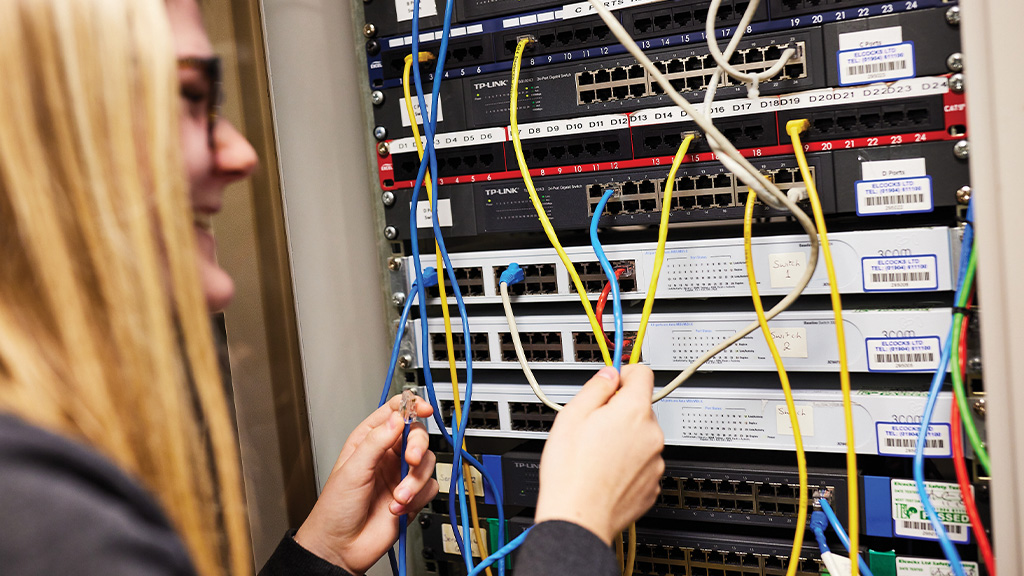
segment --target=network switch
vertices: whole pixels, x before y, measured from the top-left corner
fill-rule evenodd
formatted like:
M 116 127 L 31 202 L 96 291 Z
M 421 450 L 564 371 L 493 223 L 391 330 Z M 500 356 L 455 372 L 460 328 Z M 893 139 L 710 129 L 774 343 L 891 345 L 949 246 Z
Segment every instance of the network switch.
M 666 445 L 698 447 L 793 451 L 793 436 L 784 396 L 777 382 L 765 378 L 763 387 L 752 388 L 733 385 L 721 385 L 712 387 L 682 386 L 652 407 L 664 432 Z M 852 394 L 856 451 L 860 454 L 908 458 L 914 455 L 920 415 L 927 395 L 922 381 L 918 388 L 856 389 Z M 507 384 L 478 381 L 473 384 L 477 414 L 488 414 L 485 426 L 467 428 L 468 436 L 484 438 L 544 439 L 557 413 L 542 404 L 526 384 Z M 833 376 L 826 389 L 795 389 L 794 394 L 805 447 L 810 452 L 841 453 L 846 450 L 845 430 L 833 423 L 844 421 L 841 393 Z M 929 429 L 925 455 L 934 458 L 949 458 L 951 454 L 949 412 L 953 398 L 951 392 L 943 392 L 938 397 L 935 413 Z M 540 379 L 546 395 L 554 401 L 563 404 L 570 401 L 589 375 L 585 373 L 568 378 L 546 375 Z M 451 385 L 437 380 L 434 385 L 442 406 L 452 401 Z M 434 434 L 439 433 L 432 420 L 427 429 Z
M 922 228 L 840 232 L 830 234 L 840 292 L 845 293 L 949 291 L 953 288 L 952 268 L 958 255 L 951 252 L 950 244 L 958 242 L 955 228 Z M 578 299 L 566 269 L 552 248 L 452 253 L 450 258 L 457 271 L 473 270 L 473 278 L 458 282 L 468 303 L 500 303 L 498 279 L 511 262 L 517 262 L 524 271 L 526 281 L 508 287 L 516 302 L 572 302 Z M 749 292 L 742 238 L 673 241 L 666 244 L 666 258 L 659 280 L 657 295 L 661 298 L 694 298 L 747 297 Z M 806 265 L 810 249 L 806 235 L 758 236 L 752 241 L 753 259 L 760 292 L 765 296 L 786 294 Z M 654 264 L 655 241 L 635 244 L 609 244 L 604 248 L 616 267 L 625 271 L 618 280 L 623 300 L 640 300 L 646 297 Z M 598 294 L 607 282 L 590 246 L 566 247 L 566 254 L 574 261 L 588 294 Z M 819 263 L 805 294 L 825 294 L 829 291 L 826 272 L 819 255 Z M 413 260 L 407 256 L 402 267 L 408 286 L 415 280 Z

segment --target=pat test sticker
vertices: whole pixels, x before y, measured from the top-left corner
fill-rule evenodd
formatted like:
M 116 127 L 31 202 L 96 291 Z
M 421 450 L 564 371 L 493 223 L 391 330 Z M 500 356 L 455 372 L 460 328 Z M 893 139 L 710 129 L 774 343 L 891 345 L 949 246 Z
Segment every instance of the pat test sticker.
M 809 437 L 814 435 L 814 419 L 813 406 L 796 404 L 795 407 L 798 423 L 800 428 L 801 436 Z M 783 435 L 794 436 L 789 410 L 787 404 L 778 404 L 775 409 L 776 415 L 777 433 Z
M 452 463 L 437 462 L 435 468 L 435 473 L 439 488 L 439 493 L 448 494 L 451 486 L 452 470 Z M 471 467 L 472 483 L 475 494 L 479 496 L 484 494 L 484 487 L 482 475 L 477 469 Z
M 808 358 L 807 333 L 805 328 L 799 327 L 772 327 L 771 332 L 775 344 L 780 356 L 784 358 Z
M 892 517 L 894 524 L 894 534 L 915 539 L 938 540 L 921 502 L 915 481 L 911 480 L 891 479 Z M 968 543 L 970 539 L 969 534 L 969 519 L 957 484 L 941 482 L 925 482 L 925 489 L 951 540 L 958 543 Z
M 837 67 L 839 74 L 839 85 L 844 86 L 911 78 L 916 75 L 913 42 L 904 42 L 902 36 L 902 28 L 898 26 L 839 34 L 839 50 L 837 54 Z
M 769 254 L 769 266 L 770 284 L 772 288 L 790 288 L 796 286 L 805 269 L 807 256 L 802 252 L 792 252 L 788 253 Z
M 419 228 L 432 228 L 432 215 L 431 202 L 426 200 L 420 200 L 417 205 L 417 224 Z M 438 221 L 440 226 L 445 227 L 451 227 L 453 223 L 451 205 L 451 199 L 438 199 Z
M 399 107 L 401 119 L 403 127 L 411 127 L 411 121 L 406 106 L 403 105 Z M 413 109 L 416 122 L 419 126 L 423 124 L 423 119 L 420 107 L 418 101 L 414 100 L 413 103 Z M 443 115 L 443 107 L 439 99 L 438 103 L 437 116 L 437 122 L 441 122 L 444 120 Z M 432 109 L 432 103 L 430 100 L 426 100 L 425 103 L 429 114 Z
M 876 422 L 877 451 L 878 455 L 911 457 L 915 455 L 920 426 L 916 424 L 904 424 L 893 422 Z M 951 457 L 950 424 L 930 424 L 927 430 L 925 441 L 924 452 L 924 457 Z
M 896 576 L 954 576 L 955 573 L 949 561 L 927 558 L 896 557 Z M 966 576 L 980 576 L 978 563 L 965 561 L 962 564 Z
M 458 545 L 454 535 L 454 530 L 450 524 L 446 523 L 442 525 L 443 550 L 446 554 L 461 555 Z M 476 537 L 476 529 L 470 529 L 472 556 L 481 557 L 479 543 Z M 480 532 L 485 541 L 487 540 L 487 530 L 481 527 Z M 462 535 L 461 525 L 459 528 L 460 536 Z
M 395 0 L 396 14 L 398 23 L 413 20 L 414 0 Z M 438 14 L 435 0 L 419 0 L 419 17 L 435 16 Z
M 927 174 L 924 158 L 894 160 L 865 162 L 861 163 L 862 179 L 855 182 L 855 193 L 857 204 L 857 212 L 859 216 L 904 214 L 912 213 L 929 212 L 933 210 L 932 179 Z

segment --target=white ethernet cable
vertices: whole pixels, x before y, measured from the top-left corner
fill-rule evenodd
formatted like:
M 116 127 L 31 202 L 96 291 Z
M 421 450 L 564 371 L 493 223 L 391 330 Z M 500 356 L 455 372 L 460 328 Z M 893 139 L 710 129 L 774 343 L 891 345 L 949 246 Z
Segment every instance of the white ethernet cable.
M 733 36 L 724 53 L 720 51 L 716 40 L 715 29 L 715 21 L 721 0 L 712 0 L 705 26 L 705 33 L 710 54 L 718 65 L 708 91 L 713 95 L 713 90 L 716 89 L 720 71 L 724 71 L 730 76 L 748 84 L 748 96 L 754 98 L 758 96 L 758 84 L 778 74 L 797 51 L 792 48 L 787 48 L 776 63 L 767 69 L 757 73 L 740 72 L 728 62 L 745 32 L 759 3 L 759 0 L 751 0 L 740 21 Z
M 765 314 L 769 321 L 789 307 L 801 294 L 808 284 L 817 265 L 819 246 L 817 231 L 810 217 L 772 183 L 763 177 L 714 126 L 710 119 L 683 98 L 636 44 L 618 21 L 600 0 L 588 0 L 618 40 L 658 83 L 677 106 L 684 110 L 705 133 L 709 139 L 714 138 L 723 145 L 719 160 L 731 170 L 767 204 L 775 208 L 789 210 L 808 235 L 810 244 L 809 264 L 793 289 L 788 295 Z M 691 364 L 666 386 L 653 396 L 653 403 L 663 399 L 695 373 L 705 363 L 719 353 L 759 328 L 759 323 L 753 322 L 726 340 L 713 347 Z M 733 163 L 727 164 L 726 157 Z
M 556 411 L 560 411 L 563 406 L 549 399 L 542 390 L 527 362 L 524 350 L 521 341 L 513 312 L 511 308 L 510 298 L 508 290 L 508 283 L 503 279 L 499 284 L 500 293 L 511 335 L 518 360 L 525 376 L 538 399 L 545 405 Z

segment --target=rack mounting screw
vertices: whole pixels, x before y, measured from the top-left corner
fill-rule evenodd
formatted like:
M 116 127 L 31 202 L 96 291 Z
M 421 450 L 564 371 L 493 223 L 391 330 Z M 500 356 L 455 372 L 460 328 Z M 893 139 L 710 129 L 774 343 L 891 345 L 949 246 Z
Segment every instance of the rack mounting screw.
M 382 192 L 382 202 L 385 207 L 391 207 L 395 202 L 395 197 L 393 192 L 389 191 Z
M 365 37 L 370 38 L 376 35 L 377 30 L 375 25 L 372 23 L 366 23 L 363 28 L 363 33 Z
M 392 296 L 392 302 L 394 306 L 399 307 L 403 306 L 406 300 L 406 295 L 401 292 L 395 292 Z
M 377 152 L 379 156 L 383 157 L 387 157 L 389 154 L 389 145 L 385 142 L 380 142 L 377 146 Z
M 984 416 L 986 411 L 986 402 L 984 398 L 980 398 L 973 402 L 972 407 L 976 414 L 980 416 Z
M 948 9 L 945 14 L 946 21 L 951 25 L 955 26 L 960 24 L 960 10 L 959 6 L 953 6 Z
M 950 76 L 949 83 L 950 89 L 953 93 L 960 94 L 964 92 L 964 78 L 962 74 L 958 73 Z
M 950 54 L 946 62 L 948 69 L 953 72 L 961 72 L 963 69 L 963 65 L 962 54 L 958 52 Z
M 370 39 L 366 44 L 366 49 L 369 55 L 373 56 L 377 55 L 380 51 L 380 45 L 378 41 L 374 39 Z
M 402 260 L 398 257 L 390 257 L 387 262 L 387 266 L 390 271 L 395 272 L 401 270 L 402 266 Z
M 412 366 L 413 362 L 412 356 L 408 354 L 404 354 L 399 357 L 397 365 L 402 369 L 407 369 Z
M 371 103 L 375 106 L 379 106 L 383 104 L 385 100 L 385 96 L 383 92 L 379 90 L 374 90 L 371 94 Z
M 967 159 L 969 156 L 969 144 L 967 140 L 958 140 L 954 146 L 953 152 L 956 158 L 961 159 Z
M 391 240 L 395 240 L 398 236 L 398 230 L 393 226 L 387 226 L 384 230 L 384 235 L 386 239 Z
M 977 373 L 982 371 L 982 359 L 978 356 L 971 356 L 967 361 L 967 367 L 969 371 Z
M 956 192 L 956 198 L 958 203 L 964 205 L 968 204 L 970 200 L 971 196 L 971 186 L 966 185 L 959 188 Z
M 376 126 L 373 131 L 374 137 L 379 141 L 384 141 L 387 137 L 387 129 L 383 126 Z

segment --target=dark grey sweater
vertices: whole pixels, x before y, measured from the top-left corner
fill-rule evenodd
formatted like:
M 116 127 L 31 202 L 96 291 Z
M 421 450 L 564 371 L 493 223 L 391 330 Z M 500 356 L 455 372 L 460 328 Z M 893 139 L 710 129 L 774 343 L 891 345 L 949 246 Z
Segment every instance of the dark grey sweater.
M 194 576 L 195 572 L 185 548 L 155 499 L 141 486 L 104 457 L 83 444 L 43 430 L 8 415 L 0 414 L 0 573 L 4 576 L 48 576 L 70 574 L 78 576 Z M 563 522 L 546 522 L 535 527 L 515 558 L 516 576 L 613 576 L 617 573 L 613 552 L 592 533 L 576 525 Z M 259 576 L 349 576 L 347 572 L 306 551 L 287 534 Z

